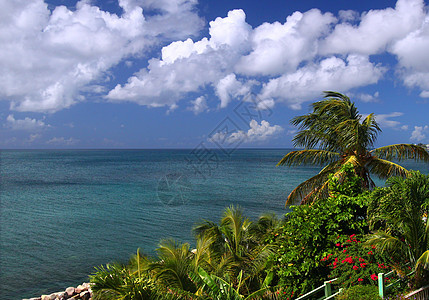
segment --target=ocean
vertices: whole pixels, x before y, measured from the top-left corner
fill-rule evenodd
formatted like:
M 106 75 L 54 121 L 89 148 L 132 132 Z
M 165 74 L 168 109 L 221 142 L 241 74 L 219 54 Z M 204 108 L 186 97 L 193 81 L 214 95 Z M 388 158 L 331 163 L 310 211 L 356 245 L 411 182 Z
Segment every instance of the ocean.
M 285 198 L 293 188 L 319 171 L 320 167 L 275 167 L 277 163 L 290 149 L 241 149 L 223 152 L 219 150 L 197 148 L 184 150 L 1 150 L 0 155 L 0 299 L 5 300 L 28 298 L 60 291 L 88 280 L 88 274 L 94 273 L 94 267 L 114 261 L 125 262 L 139 248 L 148 255 L 154 255 L 157 245 L 162 238 L 172 238 L 193 245 L 192 226 L 203 219 L 219 222 L 225 207 L 232 205 L 240 206 L 246 216 L 253 220 L 265 212 L 274 212 L 281 218 L 287 211 L 284 207 Z M 408 161 L 403 166 L 429 174 L 429 165 Z

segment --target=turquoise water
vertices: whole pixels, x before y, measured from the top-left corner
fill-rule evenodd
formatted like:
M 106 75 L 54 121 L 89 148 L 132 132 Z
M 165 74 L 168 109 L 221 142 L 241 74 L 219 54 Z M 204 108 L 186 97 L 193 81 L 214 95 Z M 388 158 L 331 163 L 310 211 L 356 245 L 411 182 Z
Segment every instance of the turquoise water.
M 0 158 L 0 250 L 0 299 L 19 299 L 62 290 L 69 286 L 75 286 L 85 281 L 95 266 L 116 260 L 126 261 L 139 247 L 148 254 L 152 254 L 161 238 L 171 237 L 181 241 L 192 241 L 191 226 L 202 219 L 219 220 L 224 208 L 232 204 L 241 206 L 248 217 L 254 219 L 263 212 L 272 211 L 280 216 L 285 213 L 284 202 L 286 195 L 301 182 L 317 173 L 320 168 L 310 167 L 288 168 L 284 167 L 276 168 L 276 164 L 288 150 L 282 149 L 240 149 L 227 156 L 222 151 L 160 150 L 62 150 L 0 151 Z M 429 173 L 429 165 L 407 162 L 406 167 Z

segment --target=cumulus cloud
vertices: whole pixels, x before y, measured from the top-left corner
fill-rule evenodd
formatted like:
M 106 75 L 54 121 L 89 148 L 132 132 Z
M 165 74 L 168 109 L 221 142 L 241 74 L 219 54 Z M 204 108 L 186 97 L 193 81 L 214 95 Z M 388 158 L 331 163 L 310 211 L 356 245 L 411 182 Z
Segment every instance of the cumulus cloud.
M 429 62 L 427 58 L 427 54 L 429 47 L 429 15 L 426 15 L 425 19 L 417 29 L 411 32 L 402 39 L 396 42 L 391 48 L 391 52 L 397 56 L 399 63 L 398 72 L 407 86 L 412 87 L 417 87 L 423 90 L 421 94 L 422 97 L 427 96 L 429 88 Z
M 265 141 L 275 137 L 284 130 L 281 126 L 277 125 L 271 126 L 269 122 L 262 120 L 260 125 L 256 120 L 252 120 L 249 124 L 250 129 L 247 132 L 242 130 L 238 130 L 234 132 L 230 133 L 222 131 L 218 132 L 211 136 L 209 141 L 222 144 L 232 145 L 235 144 L 239 144 L 242 142 L 248 143 Z
M 317 8 L 304 13 L 296 12 L 289 16 L 284 24 L 278 22 L 270 23 L 265 23 L 255 29 L 252 34 L 251 43 L 252 50 L 249 54 L 242 57 L 236 65 L 236 70 L 240 73 L 246 75 L 279 75 L 288 72 L 295 71 L 299 64 L 304 61 L 310 60 L 316 56 L 318 47 L 318 39 L 329 30 L 329 25 L 335 21 L 333 15 L 329 13 L 322 14 Z
M 77 2 L 75 11 L 59 5 L 51 12 L 42 0 L 20 0 L 14 1 L 0 0 L 2 9 L 0 13 L 0 42 L 2 46 L 0 50 L 0 97 L 11 101 L 11 109 L 20 111 L 53 112 L 70 106 L 84 99 L 85 88 L 93 82 L 102 81 L 109 75 L 105 72 L 124 59 L 133 55 L 141 55 L 146 48 L 162 40 L 182 38 L 197 33 L 203 23 L 193 10 L 196 1 L 178 0 L 161 1 L 152 5 L 154 10 L 163 9 L 159 12 L 145 18 L 137 0 L 120 0 L 119 4 L 125 12 L 120 16 L 104 11 L 86 1 Z
M 355 55 L 349 55 L 346 60 L 336 57 L 330 57 L 323 60 L 319 63 L 310 64 L 301 68 L 296 71 L 271 80 L 264 85 L 260 97 L 261 99 L 270 98 L 275 98 L 285 102 L 293 109 L 300 109 L 303 102 L 313 99 L 321 94 L 321 91 L 330 90 L 337 90 L 344 91 L 361 86 L 376 83 L 382 76 L 384 71 L 383 67 L 372 64 L 367 56 Z
M 347 22 L 337 24 L 334 30 L 320 45 L 320 52 L 323 54 L 340 54 L 357 53 L 367 55 L 379 53 L 383 51 L 396 40 L 406 37 L 410 32 L 416 29 L 421 25 L 424 18 L 424 2 L 421 0 L 399 0 L 394 8 L 387 8 L 379 10 L 372 10 L 363 13 L 360 19 L 360 23 L 356 26 Z
M 188 110 L 193 111 L 195 115 L 196 115 L 208 110 L 208 106 L 206 100 L 207 99 L 203 96 L 201 96 L 197 98 L 194 100 L 189 102 L 192 104 L 192 105 L 188 107 Z
M 21 119 L 15 119 L 14 115 L 10 114 L 6 119 L 7 122 L 5 126 L 14 130 L 36 131 L 46 128 L 51 126 L 47 124 L 42 120 L 39 120 L 26 117 L 27 118 Z
M 423 126 L 414 126 L 414 130 L 413 130 L 411 135 L 410 140 L 416 142 L 425 142 L 427 141 L 426 136 L 427 138 L 426 134 L 429 134 L 429 126 L 427 125 Z
M 0 73 L 0 97 L 11 102 L 11 109 L 20 111 L 53 112 L 80 102 L 92 94 L 103 95 L 107 101 L 120 103 L 127 101 L 150 107 L 166 107 L 172 112 L 183 98 L 214 94 L 219 100 L 219 107 L 226 108 L 233 98 L 241 97 L 258 87 L 260 98 L 272 107 L 276 102 L 283 102 L 293 109 L 299 109 L 304 102 L 313 100 L 324 90 L 339 90 L 346 93 L 376 83 L 382 78 L 387 68 L 372 61 L 374 54 L 393 54 L 397 59 L 396 74 L 408 87 L 421 89 L 421 96 L 426 98 L 429 90 L 429 61 L 426 53 L 429 46 L 429 18 L 423 0 L 398 0 L 395 7 L 368 11 L 361 14 L 351 10 L 340 11 L 337 16 L 314 9 L 304 12 L 294 12 L 282 22 L 264 23 L 254 28 L 247 23 L 245 12 L 240 9 L 232 10 L 224 17 L 219 17 L 209 23 L 208 36 L 192 40 L 202 28 L 203 22 L 195 10 L 198 0 L 118 0 L 124 12 L 120 15 L 103 11 L 89 1 L 78 2 L 74 11 L 60 5 L 51 11 L 42 0 L 22 0 L 12 1 L 0 0 L 3 9 L 0 13 L 0 44 L 0 66 L 4 71 Z M 128 67 L 135 66 L 134 58 L 147 59 L 147 49 L 154 50 L 154 45 L 165 45 L 154 58 L 148 59 L 146 66 L 106 93 L 106 83 L 113 79 L 111 68 L 121 63 Z M 362 101 L 375 101 L 378 95 L 359 94 Z
M 179 101 L 186 93 L 199 91 L 208 85 L 214 86 L 219 85 L 225 85 L 218 82 L 232 72 L 233 67 L 240 56 L 240 52 L 245 49 L 251 28 L 245 21 L 245 13 L 241 10 L 229 11 L 227 18 L 218 18 L 210 23 L 210 39 L 204 38 L 196 42 L 189 39 L 183 42 L 174 42 L 162 49 L 162 58 L 150 60 L 148 67 L 141 70 L 129 79 L 125 85 L 118 85 L 107 94 L 107 99 L 114 102 L 129 101 L 150 107 L 169 106 Z M 225 101 L 230 89 L 223 93 Z
M 79 140 L 71 137 L 67 139 L 68 138 L 60 137 L 53 137 L 53 138 L 47 141 L 46 143 L 51 145 L 66 146 L 70 146 L 75 144 L 79 142 Z
M 253 82 L 250 81 L 246 83 L 240 82 L 242 81 L 237 80 L 236 75 L 232 73 L 219 80 L 215 87 L 215 91 L 221 101 L 220 106 L 221 108 L 225 108 L 233 98 L 249 94 L 252 86 Z

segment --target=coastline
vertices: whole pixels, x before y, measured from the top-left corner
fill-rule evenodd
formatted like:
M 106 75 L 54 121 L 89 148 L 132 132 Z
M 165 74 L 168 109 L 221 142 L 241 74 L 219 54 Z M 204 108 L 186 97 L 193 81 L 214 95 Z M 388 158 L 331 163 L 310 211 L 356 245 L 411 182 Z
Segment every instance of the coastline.
M 84 300 L 91 300 L 92 298 L 92 292 L 90 283 L 88 283 L 84 282 L 76 287 L 69 287 L 64 290 L 65 291 L 52 293 L 48 295 L 42 295 L 39 297 L 35 297 L 21 300 L 63 300 L 67 299 Z

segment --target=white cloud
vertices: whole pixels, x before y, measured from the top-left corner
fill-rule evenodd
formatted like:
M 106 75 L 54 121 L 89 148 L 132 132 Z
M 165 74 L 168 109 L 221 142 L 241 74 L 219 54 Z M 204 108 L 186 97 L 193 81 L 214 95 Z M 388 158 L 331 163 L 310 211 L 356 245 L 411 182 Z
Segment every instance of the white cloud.
M 205 38 L 195 43 L 189 39 L 183 42 L 175 42 L 163 48 L 161 59 L 151 59 L 147 68 L 141 70 L 129 79 L 125 85 L 118 85 L 106 95 L 109 100 L 114 102 L 129 101 L 150 107 L 169 106 L 175 104 L 187 93 L 199 91 L 209 85 L 214 86 L 223 78 L 232 72 L 233 67 L 240 56 L 240 51 L 246 48 L 247 38 L 251 28 L 245 21 L 245 13 L 241 10 L 229 11 L 227 18 L 218 18 L 210 23 L 210 39 Z
M 247 132 L 240 130 L 238 130 L 229 134 L 225 132 L 218 132 L 213 135 L 209 141 L 213 142 L 217 142 L 221 141 L 221 144 L 228 144 L 230 145 L 235 144 L 239 144 L 242 142 L 248 143 L 265 141 L 275 137 L 284 130 L 281 126 L 277 125 L 271 126 L 269 122 L 262 120 L 260 125 L 256 120 L 252 120 L 249 124 L 250 128 Z
M 125 13 L 120 16 L 101 10 L 89 1 L 79 1 L 74 11 L 60 5 L 51 12 L 42 0 L 0 0 L 1 9 L 0 16 L 0 68 L 0 98 L 11 102 L 11 108 L 20 111 L 54 112 L 85 100 L 86 95 L 104 95 L 106 100 L 119 103 L 126 101 L 150 107 L 167 107 L 170 111 L 174 110 L 182 99 L 192 94 L 192 100 L 203 94 L 209 95 L 213 90 L 220 101 L 219 107 L 226 107 L 234 97 L 241 97 L 259 84 L 261 99 L 272 107 L 278 102 L 284 102 L 294 109 L 299 109 L 303 103 L 319 96 L 323 90 L 339 90 L 343 92 L 376 83 L 383 75 L 387 68 L 372 62 L 373 55 L 390 53 L 397 57 L 396 73 L 408 87 L 421 89 L 421 98 L 429 95 L 429 61 L 426 53 L 429 48 L 429 18 L 423 0 L 398 0 L 395 7 L 369 11 L 361 14 L 350 10 L 339 12 L 337 17 L 330 13 L 323 13 L 317 9 L 290 14 L 284 22 L 265 23 L 253 29 L 247 22 L 244 10 L 231 10 L 226 17 L 219 17 L 209 23 L 208 36 L 195 41 L 191 39 L 202 29 L 202 20 L 195 10 L 198 0 L 118 0 Z M 129 67 L 136 66 L 134 58 L 146 59 L 147 53 L 155 46 L 165 45 L 157 56 L 148 60 L 147 66 L 134 74 L 124 83 L 118 84 L 106 94 L 106 82 L 115 78 L 110 69 L 120 63 Z M 357 94 L 362 101 L 375 101 L 379 95 Z
M 429 134 L 429 126 L 427 125 L 423 126 L 414 126 L 414 129 L 411 135 L 410 140 L 416 142 L 425 142 L 426 140 L 426 134 Z
M 366 56 L 356 55 L 349 55 L 345 61 L 337 57 L 330 57 L 323 60 L 318 64 L 310 64 L 301 68 L 296 71 L 271 80 L 266 84 L 264 84 L 260 97 L 262 99 L 271 98 L 275 98 L 285 102 L 293 109 L 300 109 L 303 102 L 310 101 L 316 97 L 320 96 L 321 91 L 332 90 L 346 91 L 350 89 L 365 85 L 374 84 L 380 79 L 384 71 L 382 67 L 372 64 Z
M 379 93 L 378 91 L 373 94 L 371 95 L 372 94 L 361 93 L 356 95 L 357 98 L 364 102 L 376 102 L 380 99 L 378 99 L 379 95 Z
M 340 10 L 338 14 L 339 14 L 339 17 L 340 21 L 344 22 L 344 23 L 357 21 L 358 20 L 360 16 L 358 12 L 357 11 L 349 10 Z
M 399 63 L 398 73 L 402 78 L 405 84 L 410 87 L 417 87 L 423 90 L 421 94 L 422 98 L 429 94 L 427 92 L 429 89 L 429 62 L 427 58 L 427 55 L 429 47 L 429 15 L 427 15 L 424 21 L 419 28 L 411 32 L 405 37 L 394 44 L 391 49 L 391 52 L 397 56 Z
M 427 90 L 423 91 L 420 93 L 420 97 L 425 98 L 429 98 L 429 91 L 425 91 Z
M 320 45 L 320 54 L 335 54 L 339 53 L 343 54 L 356 53 L 367 55 L 379 53 L 385 50 L 393 42 L 406 36 L 421 25 L 424 18 L 424 2 L 421 0 L 399 0 L 394 8 L 387 8 L 379 10 L 371 10 L 362 14 L 360 22 L 357 26 L 347 23 L 341 23 L 337 24 L 334 30 Z
M 219 80 L 215 87 L 215 91 L 217 95 L 221 101 L 220 106 L 221 108 L 225 108 L 233 98 L 246 95 L 250 92 L 253 82 L 242 83 L 241 81 L 237 80 L 236 75 L 232 73 Z
M 378 124 L 382 127 L 399 128 L 403 130 L 409 128 L 405 125 L 402 125 L 401 122 L 389 119 L 392 118 L 394 118 L 402 116 L 404 114 L 401 112 L 392 112 L 394 113 L 386 114 L 376 114 L 375 117 Z
M 20 0 L 14 1 L 0 0 L 0 25 L 2 29 L 0 33 L 0 66 L 2 70 L 0 74 L 0 94 L 1 98 L 11 101 L 11 109 L 23 111 L 53 112 L 70 106 L 84 99 L 83 93 L 87 86 L 108 76 L 106 71 L 124 59 L 133 55 L 141 55 L 146 48 L 160 41 L 168 38 L 172 39 L 183 38 L 198 32 L 202 24 L 201 20 L 193 10 L 196 1 L 175 0 L 163 1 L 152 6 L 155 10 L 162 6 L 167 8 L 148 17 L 143 16 L 143 9 L 133 0 L 120 0 L 119 5 L 125 10 L 121 16 L 102 11 L 96 6 L 92 6 L 89 1 L 78 2 L 75 10 L 70 10 L 64 6 L 58 6 L 51 12 L 42 0 Z M 103 92 L 99 89 L 93 92 Z
M 67 139 L 63 137 L 53 137 L 53 138 L 49 140 L 46 142 L 47 144 L 63 146 L 68 146 L 73 145 L 79 142 L 79 140 L 71 137 Z
M 188 107 L 188 110 L 193 111 L 195 115 L 196 115 L 208 110 L 208 105 L 207 107 L 206 98 L 203 96 L 201 96 L 192 101 L 190 101 L 192 105 L 193 106 Z
M 28 143 L 32 143 L 33 142 L 41 137 L 41 134 L 30 134 L 29 138 L 28 139 Z
M 265 23 L 255 29 L 252 34 L 251 42 L 252 50 L 250 54 L 243 56 L 237 64 L 235 69 L 241 74 L 250 75 L 277 75 L 295 71 L 299 64 L 304 61 L 313 59 L 316 56 L 318 47 L 318 39 L 329 30 L 329 25 L 335 21 L 333 15 L 329 13 L 322 14 L 317 8 L 304 13 L 296 12 L 289 16 L 284 24 L 278 22 L 270 23 Z
M 46 128 L 51 126 L 47 124 L 45 124 L 45 122 L 41 120 L 33 119 L 26 117 L 23 119 L 16 119 L 15 120 L 14 115 L 10 114 L 6 119 L 7 123 L 5 125 L 13 130 L 17 130 L 34 131 L 40 130 Z

